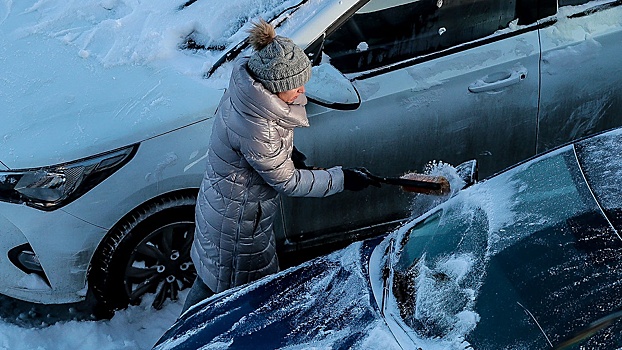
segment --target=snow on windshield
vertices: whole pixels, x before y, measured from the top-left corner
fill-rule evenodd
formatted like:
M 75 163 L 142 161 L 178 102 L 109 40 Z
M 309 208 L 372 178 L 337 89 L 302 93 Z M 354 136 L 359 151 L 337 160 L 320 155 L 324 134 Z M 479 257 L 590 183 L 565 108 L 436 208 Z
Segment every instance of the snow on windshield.
M 122 65 L 164 64 L 173 66 L 187 75 L 201 76 L 228 49 L 246 39 L 249 22 L 261 17 L 270 20 L 287 8 L 298 4 L 299 0 L 238 0 L 220 1 L 152 0 L 148 1 L 126 0 L 110 0 L 94 1 L 72 0 L 65 1 L 51 0 L 40 0 L 16 15 L 36 13 L 34 22 L 23 23 L 21 30 L 22 35 L 37 33 L 51 36 L 75 48 L 76 54 L 84 58 L 94 58 L 104 66 Z M 0 20 L 9 16 L 17 5 L 7 0 L 0 8 Z M 193 44 L 189 50 L 179 50 L 189 44 Z
M 439 335 L 451 338 L 458 338 L 466 334 L 474 328 L 480 317 L 472 310 L 477 291 L 469 285 L 465 287 L 463 282 L 473 270 L 473 266 L 477 263 L 477 257 L 468 253 L 459 253 L 442 257 L 429 267 L 427 266 L 425 256 L 420 259 L 416 267 L 418 271 L 415 282 L 417 294 L 414 313 L 411 318 L 417 321 L 419 333 L 425 336 L 435 337 Z
M 422 173 L 433 176 L 442 176 L 446 178 L 450 185 L 450 193 L 445 196 L 414 196 L 410 208 L 410 217 L 415 218 L 442 203 L 452 196 L 459 192 L 465 186 L 465 182 L 456 171 L 456 168 L 449 164 L 442 161 L 433 161 L 426 164 Z

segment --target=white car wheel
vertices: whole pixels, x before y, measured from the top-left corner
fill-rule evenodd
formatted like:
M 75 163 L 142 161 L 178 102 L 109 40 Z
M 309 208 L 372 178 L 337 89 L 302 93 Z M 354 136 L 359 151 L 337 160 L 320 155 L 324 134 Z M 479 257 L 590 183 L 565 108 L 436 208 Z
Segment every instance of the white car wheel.
M 111 310 L 123 308 L 130 304 L 139 304 L 146 293 L 156 293 L 152 306 L 156 309 L 160 309 L 166 300 L 177 300 L 179 291 L 191 286 L 194 281 L 196 273 L 190 257 L 190 250 L 194 233 L 194 215 L 195 197 L 188 195 L 167 197 L 154 202 L 139 210 L 109 232 L 100 244 L 92 260 L 89 276 L 89 285 L 95 296 L 105 309 Z

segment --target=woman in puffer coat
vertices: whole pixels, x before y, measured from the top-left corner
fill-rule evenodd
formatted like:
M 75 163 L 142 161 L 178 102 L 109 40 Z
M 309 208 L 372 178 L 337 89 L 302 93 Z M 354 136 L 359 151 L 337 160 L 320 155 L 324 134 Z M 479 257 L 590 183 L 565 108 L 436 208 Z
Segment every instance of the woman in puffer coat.
M 249 41 L 255 50 L 250 58 L 239 59 L 235 64 L 229 86 L 222 99 L 216 113 L 210 140 L 206 172 L 199 191 L 196 207 L 196 230 L 191 255 L 198 276 L 186 300 L 183 310 L 214 293 L 247 283 L 278 271 L 273 222 L 276 214 L 280 194 L 298 197 L 327 197 L 345 189 L 360 190 L 374 182 L 367 176 L 353 169 L 332 168 L 325 170 L 296 169 L 292 160 L 294 127 L 309 127 L 305 109 L 304 84 L 310 79 L 311 65 L 304 52 L 289 39 L 276 35 L 273 26 L 262 20 L 250 30 Z

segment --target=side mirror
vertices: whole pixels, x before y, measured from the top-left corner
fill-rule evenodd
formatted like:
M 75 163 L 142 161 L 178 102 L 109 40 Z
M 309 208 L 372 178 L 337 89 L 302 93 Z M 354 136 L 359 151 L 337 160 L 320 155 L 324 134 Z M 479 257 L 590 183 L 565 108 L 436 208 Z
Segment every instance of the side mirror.
M 358 108 L 361 102 L 360 96 L 351 81 L 344 76 L 343 74 L 330 64 L 325 63 L 312 67 L 312 75 L 310 81 L 305 86 L 306 95 L 310 101 L 328 108 L 344 110 L 353 110 Z

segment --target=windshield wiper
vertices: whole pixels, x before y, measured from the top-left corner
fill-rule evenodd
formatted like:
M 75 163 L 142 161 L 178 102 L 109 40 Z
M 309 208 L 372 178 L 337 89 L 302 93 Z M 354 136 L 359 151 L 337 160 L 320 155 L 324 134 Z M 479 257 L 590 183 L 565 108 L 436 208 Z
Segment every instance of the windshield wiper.
M 385 254 L 387 257 L 385 265 L 382 270 L 383 289 L 382 293 L 381 306 L 380 311 L 382 316 L 385 317 L 384 312 L 386 304 L 386 300 L 389 296 L 389 285 L 388 281 L 390 276 L 390 271 L 391 257 L 393 252 L 394 238 L 391 238 L 388 243 L 388 246 L 385 252 Z
M 203 76 L 205 78 L 209 78 L 214 72 L 218 68 L 224 63 L 230 61 L 234 60 L 240 53 L 246 49 L 249 45 L 248 41 L 245 39 L 232 48 L 219 58 Z M 274 25 L 275 29 L 279 27 L 283 22 L 287 18 L 300 7 L 308 2 L 308 0 L 303 0 L 295 5 L 286 8 L 274 17 L 266 21 Z M 190 0 L 186 3 L 192 3 L 197 0 Z M 282 16 L 287 12 L 288 16 Z M 271 23 L 276 22 L 278 23 Z
M 187 0 L 185 3 L 179 6 L 178 10 L 181 10 L 191 5 L 197 1 L 198 0 Z

